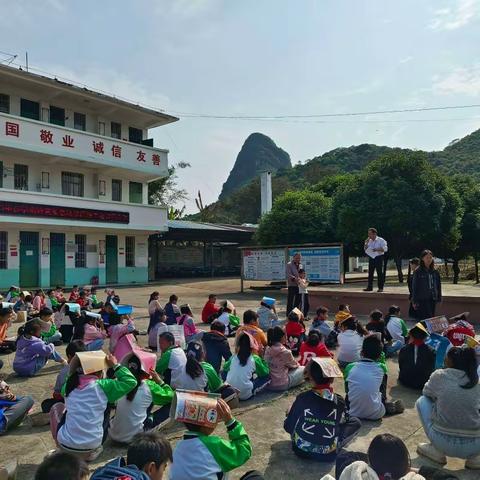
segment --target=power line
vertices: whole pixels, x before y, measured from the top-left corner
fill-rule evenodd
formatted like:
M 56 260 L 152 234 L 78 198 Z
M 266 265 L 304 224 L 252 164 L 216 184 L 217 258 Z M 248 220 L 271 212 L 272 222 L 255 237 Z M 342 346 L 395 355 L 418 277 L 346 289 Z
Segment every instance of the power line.
M 442 106 L 424 107 L 420 107 L 404 109 L 396 109 L 358 112 L 336 113 L 307 114 L 301 115 L 232 115 L 206 114 L 187 112 L 170 111 L 171 113 L 188 118 L 232 119 L 259 120 L 293 119 L 302 118 L 346 117 L 351 116 L 360 116 L 386 114 L 422 112 L 433 111 L 452 110 L 476 108 L 480 108 L 480 104 L 471 104 L 467 105 Z
M 419 107 L 400 109 L 377 110 L 356 112 L 330 113 L 283 115 L 238 115 L 183 112 L 172 110 L 168 112 L 185 118 L 216 119 L 274 121 L 288 121 L 306 119 L 324 118 L 347 117 L 366 116 L 371 115 L 413 113 L 424 112 L 439 111 L 462 110 L 466 109 L 479 108 L 480 104 L 469 104 L 465 105 Z M 131 103 L 161 112 L 166 112 L 162 108 L 144 104 L 135 101 L 109 92 L 100 90 L 83 83 L 50 73 L 35 67 L 30 66 L 29 70 L 43 74 L 55 79 L 65 81 L 69 83 Z M 460 120 L 471 120 L 469 119 L 413 119 L 411 120 L 390 120 L 390 122 L 428 122 Z M 7 53 L 0 51 L 0 54 L 10 57 L 6 60 L 10 64 L 21 68 L 25 66 L 16 62 L 17 55 Z M 375 121 L 365 119 L 360 121 L 366 123 L 374 123 Z M 328 122 L 313 121 L 308 123 L 326 123 Z M 382 120 L 383 123 L 388 120 Z

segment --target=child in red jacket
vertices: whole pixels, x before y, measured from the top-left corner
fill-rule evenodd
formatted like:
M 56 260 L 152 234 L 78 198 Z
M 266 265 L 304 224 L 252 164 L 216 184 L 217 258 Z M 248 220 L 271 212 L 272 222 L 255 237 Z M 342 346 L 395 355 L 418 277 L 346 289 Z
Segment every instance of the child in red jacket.
M 301 344 L 299 356 L 300 355 L 299 361 L 300 365 L 305 366 L 309 362 L 312 357 L 324 357 L 333 358 L 332 354 L 327 348 L 323 342 L 322 336 L 319 332 L 315 330 L 311 330 L 309 333 L 306 341 Z
M 305 341 L 305 326 L 303 322 L 303 316 L 299 309 L 295 308 L 288 314 L 287 322 L 285 327 L 285 331 L 287 339 L 287 344 L 292 351 L 292 355 L 298 355 L 300 348 L 301 344 Z

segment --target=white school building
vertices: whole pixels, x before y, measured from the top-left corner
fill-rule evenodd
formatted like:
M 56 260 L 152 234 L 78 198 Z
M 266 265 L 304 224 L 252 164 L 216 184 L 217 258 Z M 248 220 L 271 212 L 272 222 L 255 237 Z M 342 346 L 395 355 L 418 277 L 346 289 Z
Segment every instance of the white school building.
M 0 290 L 14 284 L 25 288 L 97 283 L 101 285 L 143 283 L 148 281 L 148 236 L 167 230 L 167 212 L 165 208 L 148 204 L 148 183 L 168 174 L 168 150 L 154 147 L 148 133 L 149 129 L 175 122 L 178 118 L 87 89 L 0 64 Z

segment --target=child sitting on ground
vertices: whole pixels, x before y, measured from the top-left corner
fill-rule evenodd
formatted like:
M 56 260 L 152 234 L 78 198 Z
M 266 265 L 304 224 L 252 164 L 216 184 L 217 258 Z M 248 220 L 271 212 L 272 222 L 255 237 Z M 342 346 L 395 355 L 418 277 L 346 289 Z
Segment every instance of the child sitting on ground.
M 65 402 L 62 393 L 62 389 L 68 375 L 70 367 L 69 365 L 72 360 L 75 356 L 77 352 L 81 352 L 86 351 L 85 344 L 80 340 L 75 340 L 67 345 L 66 349 L 66 353 L 68 364 L 63 367 L 57 376 L 56 381 L 54 386 L 53 397 L 42 401 L 41 406 L 43 413 L 49 413 L 53 405 L 59 402 Z
M 135 388 L 117 402 L 115 415 L 110 423 L 109 435 L 114 441 L 122 443 L 130 443 L 135 435 L 143 431 L 159 427 L 167 421 L 169 417 L 170 407 L 174 395 L 174 391 L 169 385 L 165 384 L 158 374 L 153 370 L 149 372 L 144 371 L 141 363 L 138 357 L 132 356 L 128 361 L 128 369 L 135 376 L 137 384 Z M 152 411 L 152 406 L 159 406 L 159 409 Z
M 19 328 L 15 356 L 13 363 L 13 370 L 20 376 L 28 377 L 33 376 L 41 370 L 46 364 L 49 359 L 53 359 L 56 362 L 66 365 L 67 363 L 55 349 L 54 344 L 47 344 L 41 339 L 42 325 L 38 319 L 34 319 L 25 323 L 25 325 Z
M 361 325 L 351 313 L 349 316 L 344 318 L 339 324 L 340 332 L 337 338 L 339 347 L 337 353 L 337 360 L 341 368 L 343 369 L 350 363 L 360 361 L 360 354 L 363 343 L 363 339 L 366 333 Z
M 435 368 L 436 355 L 434 350 L 429 346 L 424 343 L 429 335 L 426 329 L 422 323 L 417 323 L 409 332 L 409 343 L 400 350 L 398 359 L 399 369 L 399 382 L 407 387 L 421 390 L 430 377 Z
M 54 321 L 53 315 L 53 311 L 50 309 L 45 307 L 40 310 L 39 314 L 39 318 L 44 324 L 44 331 L 42 331 L 41 338 L 47 343 L 51 343 L 57 346 L 62 345 L 62 334 L 58 331 Z
M 155 321 L 149 323 L 148 338 L 148 347 L 153 350 L 156 351 L 158 347 L 157 342 L 158 333 L 160 332 L 167 331 L 166 316 L 164 311 L 162 307 L 162 309 L 158 311 L 155 315 Z
M 177 387 L 185 390 L 202 391 L 217 393 L 228 403 L 238 398 L 236 390 L 224 383 L 215 370 L 210 364 L 205 361 L 205 352 L 201 342 L 192 342 L 188 344 L 186 353 L 187 361 L 183 370 L 177 382 Z
M 213 434 L 215 427 L 200 426 L 195 424 L 184 423 L 188 431 L 177 444 L 173 453 L 173 462 L 170 468 L 170 480 L 215 480 L 226 477 L 227 473 L 241 466 L 248 461 L 252 453 L 250 441 L 248 436 L 241 423 L 234 418 L 228 405 L 224 400 L 219 399 L 217 405 L 218 419 L 225 423 L 229 440 L 225 440 Z
M 203 308 L 201 313 L 202 323 L 212 323 L 217 317 L 219 313 L 220 307 L 216 305 L 216 298 L 217 298 L 215 294 L 209 294 L 208 299 Z
M 74 329 L 73 340 L 82 340 L 87 351 L 91 351 L 102 350 L 107 334 L 104 329 L 103 323 L 99 314 L 84 311 Z
M 329 324 L 327 323 L 329 312 L 326 307 L 320 306 L 316 311 L 316 315 L 314 319 L 310 328 L 310 331 L 316 330 L 322 335 L 325 340 L 325 344 L 327 348 L 336 348 L 337 344 L 337 340 L 338 332 L 331 328 Z
M 268 365 L 270 370 L 271 382 L 268 387 L 268 390 L 283 391 L 297 386 L 304 382 L 304 367 L 300 365 L 294 358 L 291 351 L 285 347 L 286 338 L 285 333 L 281 327 L 277 326 L 269 329 L 267 333 L 268 339 L 268 346 L 265 352 L 264 358 Z
M 312 384 L 312 388 L 308 391 L 299 394 L 288 412 L 283 428 L 291 435 L 292 447 L 294 453 L 300 457 L 313 459 L 324 462 L 331 462 L 335 460 L 337 453 L 350 441 L 354 438 L 361 426 L 361 422 L 355 418 L 348 418 L 345 412 L 345 402 L 341 396 L 334 393 L 333 388 L 334 374 L 337 378 L 342 376 L 334 360 L 323 358 L 313 358 L 306 367 L 308 377 Z M 324 368 L 329 374 L 324 373 Z
M 110 323 L 107 329 L 108 334 L 110 338 L 109 341 L 109 352 L 115 354 L 117 344 L 121 337 L 130 334 L 138 334 L 138 332 L 135 328 L 135 325 L 133 320 L 130 316 L 126 315 L 119 315 L 117 314 L 109 318 Z M 126 320 L 126 323 L 123 322 Z
M 361 419 L 372 420 L 377 420 L 381 418 L 386 414 L 391 415 L 401 413 L 405 410 L 402 400 L 391 401 L 387 401 L 386 386 L 387 388 L 387 368 L 384 357 L 382 341 L 375 335 L 371 335 L 364 338 L 361 355 L 362 359 L 357 362 L 349 364 L 345 369 L 344 375 L 348 409 L 350 415 Z
M 371 311 L 369 317 L 369 321 L 365 327 L 368 332 L 374 332 L 380 334 L 382 344 L 383 346 L 386 342 L 385 324 L 383 320 L 383 314 L 380 310 L 376 309 Z
M 287 344 L 292 351 L 293 355 L 298 356 L 301 345 L 306 338 L 305 333 L 305 326 L 303 321 L 303 317 L 302 313 L 297 309 L 299 308 L 295 308 L 289 313 L 285 327 L 285 331 L 287 339 Z
M 457 477 L 438 468 L 427 466 L 422 466 L 418 469 L 412 468 L 408 449 L 405 444 L 400 438 L 390 434 L 380 434 L 373 438 L 368 448 L 368 453 L 344 451 L 337 456 L 335 475 L 337 479 L 348 480 L 356 479 L 383 480 L 387 479 L 396 480 L 457 480 Z M 330 475 L 326 475 L 321 480 L 334 480 Z
M 87 464 L 80 458 L 72 454 L 64 452 L 57 452 L 50 455 L 46 456 L 38 468 L 35 475 L 34 480 L 89 480 L 89 470 Z
M 78 285 L 73 285 L 72 289 L 69 296 L 68 302 L 71 303 L 77 303 L 77 299 L 78 300 L 80 295 L 80 291 Z
M 166 321 L 167 325 L 177 325 L 177 319 L 181 314 L 180 310 L 177 304 L 178 297 L 174 294 L 169 297 L 169 302 L 165 304 L 164 310 L 166 315 Z
M 400 318 L 400 307 L 393 305 L 389 307 L 388 315 L 385 318 L 386 331 L 387 331 L 391 339 L 390 343 L 385 346 L 385 352 L 387 356 L 392 356 L 400 350 L 405 344 L 405 339 L 408 334 L 408 329 L 403 319 Z
M 202 342 L 206 351 L 206 361 L 211 364 L 217 373 L 220 373 L 222 361 L 223 358 L 226 362 L 232 355 L 227 337 L 225 335 L 225 325 L 218 321 L 211 322 L 210 332 L 205 332 L 202 337 Z
M 338 310 L 336 314 L 335 313 L 334 329 L 338 331 L 341 329 L 339 327 L 341 322 L 348 318 L 352 316 L 350 309 L 350 306 L 345 304 L 341 304 L 338 306 Z
M 183 325 L 184 331 L 185 340 L 187 344 L 193 341 L 197 341 L 201 339 L 203 332 L 197 328 L 193 319 L 193 314 L 189 304 L 185 304 L 180 307 L 181 316 L 177 318 L 178 324 Z
M 251 335 L 256 341 L 258 346 L 256 349 L 255 353 L 261 356 L 263 356 L 264 349 L 267 345 L 267 338 L 265 334 L 262 329 L 258 325 L 258 315 L 255 311 L 251 310 L 246 310 L 243 315 L 243 321 L 244 325 L 240 326 L 237 330 L 236 335 L 237 339 L 242 333 L 247 333 Z
M 34 404 L 33 398 L 29 396 L 18 397 L 13 393 L 8 384 L 4 381 L 0 381 L 0 436 L 6 433 L 21 424 Z
M 137 380 L 127 368 L 119 364 L 113 355 L 106 355 L 104 365 L 113 371 L 114 379 L 105 379 L 103 369 L 92 372 L 81 362 L 98 352 L 81 352 L 70 362 L 70 373 L 63 390 L 65 405 L 58 403 L 51 408 L 50 415 L 50 422 L 52 433 L 60 449 L 82 456 L 87 461 L 94 461 L 103 450 L 102 445 L 106 439 L 109 420 L 109 411 L 108 404 L 115 403 L 137 386 Z
M 9 353 L 15 351 L 16 347 L 16 341 L 7 339 L 7 333 L 8 329 L 11 325 L 15 318 L 15 313 L 11 307 L 4 307 L 0 309 L 0 353 Z
M 310 359 L 314 357 L 325 357 L 332 358 L 333 354 L 329 351 L 323 342 L 322 335 L 319 331 L 310 329 L 309 333 L 305 342 L 303 342 L 300 348 L 300 357 L 299 362 L 301 366 L 306 366 Z
M 161 351 L 161 355 L 157 362 L 155 370 L 162 376 L 165 382 L 174 388 L 177 388 L 180 379 L 183 373 L 187 360 L 185 353 L 179 346 L 175 345 L 175 339 L 172 333 L 168 332 L 163 332 L 159 338 L 159 346 Z
M 222 308 L 222 312 L 219 316 L 217 320 L 224 324 L 226 328 L 226 335 L 229 337 L 234 336 L 236 331 L 240 324 L 240 320 L 236 313 L 234 305 L 228 300 L 223 303 Z
M 127 451 L 127 455 L 126 459 L 119 457 L 111 461 L 104 466 L 97 469 L 89 480 L 145 480 L 149 479 L 154 480 L 162 480 L 164 472 L 169 462 L 172 462 L 172 450 L 169 441 L 161 434 L 157 432 L 144 432 L 136 435 L 133 439 Z
M 259 308 L 257 309 L 258 321 L 260 327 L 265 333 L 270 328 L 275 326 L 279 324 L 278 317 L 276 312 L 275 303 L 276 303 L 275 299 L 267 297 L 263 297 Z
M 223 372 L 226 373 L 226 382 L 239 391 L 239 400 L 247 400 L 265 388 L 270 382 L 269 368 L 267 363 L 260 357 L 254 353 L 253 345 L 253 339 L 248 333 L 242 333 L 237 339 L 236 353 L 225 363 Z

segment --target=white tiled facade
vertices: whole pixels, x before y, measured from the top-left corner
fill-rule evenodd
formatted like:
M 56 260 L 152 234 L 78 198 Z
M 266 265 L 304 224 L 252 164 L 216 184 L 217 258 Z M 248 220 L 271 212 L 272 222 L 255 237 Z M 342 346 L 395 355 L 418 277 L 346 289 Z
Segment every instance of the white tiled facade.
M 148 235 L 167 230 L 167 213 L 164 207 L 148 205 L 148 183 L 166 175 L 168 170 L 168 151 L 152 147 L 148 140 L 148 130 L 177 120 L 171 116 L 51 79 L 0 65 L 0 290 L 16 283 L 26 288 L 96 283 L 103 285 L 115 284 L 144 283 L 148 281 Z

